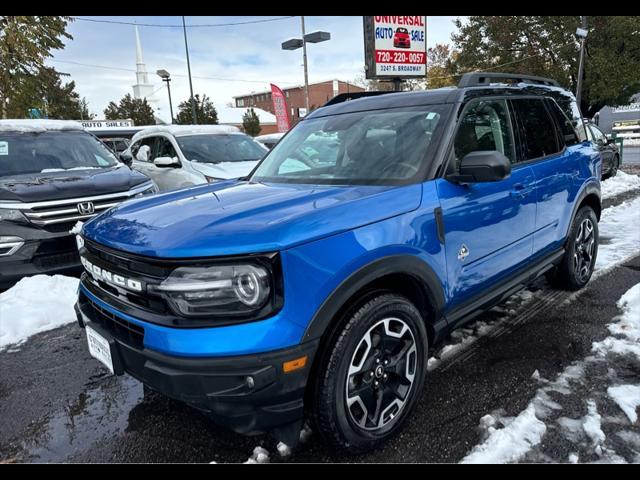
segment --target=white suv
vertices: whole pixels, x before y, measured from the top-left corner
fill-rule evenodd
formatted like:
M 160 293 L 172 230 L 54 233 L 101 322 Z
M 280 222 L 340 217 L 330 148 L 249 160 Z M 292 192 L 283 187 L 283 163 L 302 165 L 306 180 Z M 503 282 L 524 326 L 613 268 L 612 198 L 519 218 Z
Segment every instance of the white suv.
M 166 191 L 198 184 L 246 176 L 268 150 L 264 146 L 240 131 L 237 127 L 217 125 L 167 125 L 146 128 L 135 134 L 128 150 L 122 155 L 122 159 L 134 169 L 143 173 L 152 179 L 157 185 L 160 191 Z

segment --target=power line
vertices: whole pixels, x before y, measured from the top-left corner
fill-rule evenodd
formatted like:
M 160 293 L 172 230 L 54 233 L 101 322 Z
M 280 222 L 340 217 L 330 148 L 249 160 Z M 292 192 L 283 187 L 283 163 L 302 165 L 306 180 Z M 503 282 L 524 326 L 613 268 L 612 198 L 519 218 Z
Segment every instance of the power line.
M 141 23 L 111 20 L 96 19 L 83 17 L 70 17 L 76 20 L 97 23 L 127 25 L 149 27 L 181 28 L 182 28 L 182 25 L 175 24 L 157 24 Z M 187 28 L 200 28 L 204 27 L 209 28 L 244 25 L 271 22 L 293 18 L 296 16 L 284 16 L 273 18 L 248 21 L 213 24 L 196 24 L 186 25 Z
M 87 67 L 129 72 L 137 73 L 136 69 L 131 69 L 120 67 L 115 67 L 103 65 L 91 64 L 84 63 L 73 61 L 58 60 L 54 59 L 50 59 L 48 61 L 66 64 L 70 64 Z M 262 80 L 238 79 L 219 77 L 198 76 L 194 75 L 192 78 L 211 80 L 234 82 L 253 83 L 260 83 L 262 84 L 271 83 L 270 81 Z M 187 77 L 187 75 L 179 74 L 172 74 L 172 77 Z M 289 82 L 281 81 L 278 83 L 287 84 L 292 84 L 296 82 Z

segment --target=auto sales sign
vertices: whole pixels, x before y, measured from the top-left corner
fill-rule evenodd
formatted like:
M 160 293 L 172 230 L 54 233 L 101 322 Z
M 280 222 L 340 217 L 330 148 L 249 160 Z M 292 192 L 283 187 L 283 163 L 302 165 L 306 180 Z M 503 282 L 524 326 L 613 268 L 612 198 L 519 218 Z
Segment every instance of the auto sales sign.
M 366 78 L 393 78 L 424 77 L 426 73 L 426 59 L 427 55 L 426 38 L 426 16 L 364 16 L 364 23 L 366 72 Z

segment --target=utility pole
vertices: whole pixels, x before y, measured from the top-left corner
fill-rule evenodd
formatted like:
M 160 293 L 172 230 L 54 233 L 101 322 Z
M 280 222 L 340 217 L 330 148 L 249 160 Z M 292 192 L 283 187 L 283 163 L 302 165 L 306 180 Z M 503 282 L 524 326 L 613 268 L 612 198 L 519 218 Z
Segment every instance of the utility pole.
M 301 16 L 303 51 L 304 78 L 305 80 L 305 101 L 306 115 L 310 114 L 309 113 L 309 93 L 308 78 L 307 55 L 305 33 L 305 23 L 304 16 Z
M 581 27 L 576 30 L 576 35 L 580 37 L 580 41 L 581 45 L 580 50 L 579 69 L 577 82 L 576 93 L 576 98 L 577 104 L 579 108 L 581 107 L 582 87 L 583 83 L 584 67 L 585 43 L 588 32 L 587 27 L 587 21 L 586 16 L 581 16 Z
M 185 18 L 186 17 L 182 16 L 182 20 L 183 26 L 184 36 L 186 55 L 188 69 L 188 73 L 190 90 L 191 97 L 192 115 L 192 120 L 194 125 L 197 124 L 197 120 L 196 111 L 195 101 L 193 92 L 192 81 L 189 56 L 188 46 L 186 29 Z

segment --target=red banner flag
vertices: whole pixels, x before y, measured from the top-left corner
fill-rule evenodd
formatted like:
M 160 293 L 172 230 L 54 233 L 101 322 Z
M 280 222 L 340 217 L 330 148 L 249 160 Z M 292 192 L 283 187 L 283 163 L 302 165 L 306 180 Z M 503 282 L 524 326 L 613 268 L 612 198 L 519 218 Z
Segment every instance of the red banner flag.
M 287 132 L 290 128 L 290 123 L 287 105 L 286 102 L 286 98 L 282 90 L 274 84 L 271 84 L 271 88 L 274 111 L 276 117 L 278 130 L 280 132 Z

